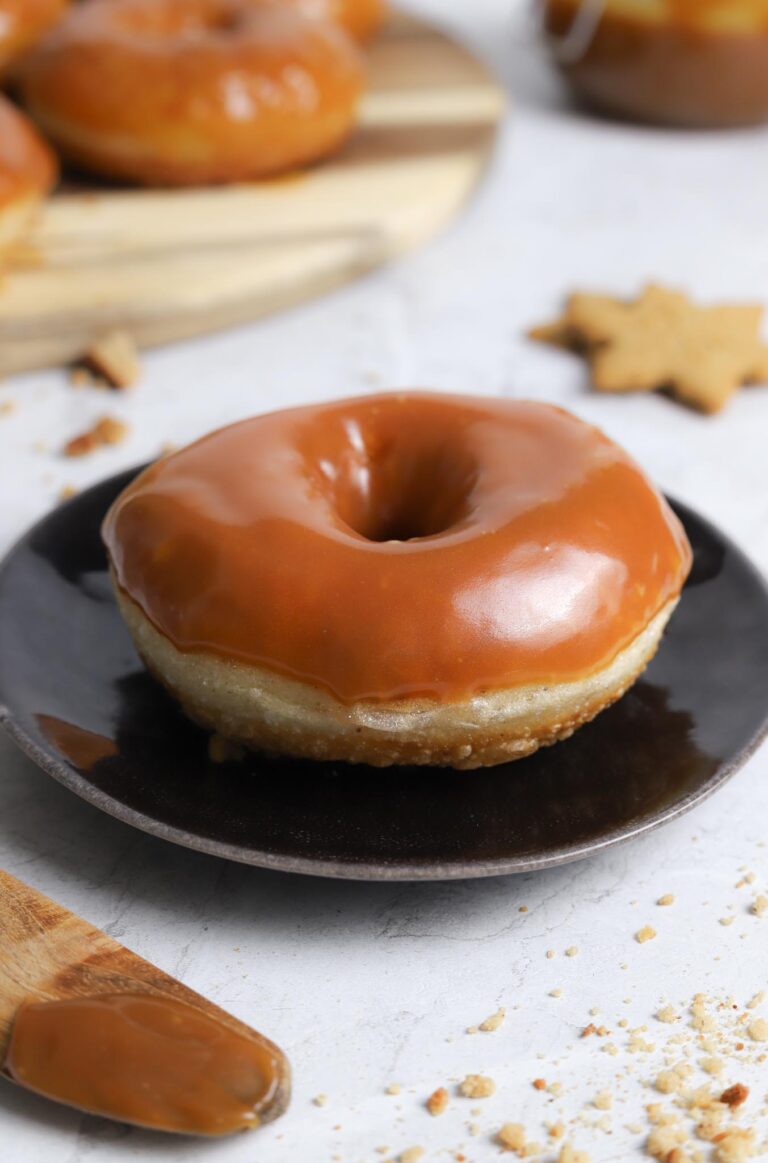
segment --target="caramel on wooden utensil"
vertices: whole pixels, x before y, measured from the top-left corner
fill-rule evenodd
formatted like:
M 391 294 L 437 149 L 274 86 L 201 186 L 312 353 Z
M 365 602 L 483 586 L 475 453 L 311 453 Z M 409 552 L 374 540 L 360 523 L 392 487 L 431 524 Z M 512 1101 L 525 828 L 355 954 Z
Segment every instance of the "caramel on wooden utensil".
M 0 870 L 0 1059 L 5 1076 L 46 1096 L 106 1117 L 172 1132 L 217 1135 L 258 1126 L 281 1115 L 290 1095 L 290 1066 L 279 1047 L 51 900 Z

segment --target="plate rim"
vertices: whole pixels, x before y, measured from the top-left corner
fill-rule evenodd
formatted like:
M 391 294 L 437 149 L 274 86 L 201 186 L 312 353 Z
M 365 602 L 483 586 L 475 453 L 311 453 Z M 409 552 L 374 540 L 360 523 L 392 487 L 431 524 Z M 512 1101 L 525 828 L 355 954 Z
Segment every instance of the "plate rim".
M 738 752 L 719 765 L 715 773 L 699 787 L 648 820 L 607 834 L 602 839 L 562 847 L 553 854 L 483 861 L 416 864 L 401 861 L 390 866 L 382 862 L 334 860 L 276 854 L 191 833 L 120 802 L 94 784 L 68 762 L 52 755 L 23 727 L 10 707 L 0 701 L 0 725 L 23 754 L 53 779 L 93 807 L 137 830 L 190 850 L 253 867 L 336 880 L 383 882 L 434 882 L 479 879 L 520 874 L 558 867 L 601 853 L 659 829 L 703 803 L 729 782 L 757 751 L 768 736 L 768 699 L 763 720 Z M 74 497 L 43 515 L 12 544 L 0 563 L 0 585 L 17 554 L 27 547 L 38 531 L 81 501 L 85 496 L 107 486 L 122 487 L 146 466 L 141 464 L 96 481 Z M 759 587 L 768 606 L 768 582 L 742 549 L 726 534 L 690 506 L 664 494 L 678 515 L 693 517 L 714 540 L 725 544 Z

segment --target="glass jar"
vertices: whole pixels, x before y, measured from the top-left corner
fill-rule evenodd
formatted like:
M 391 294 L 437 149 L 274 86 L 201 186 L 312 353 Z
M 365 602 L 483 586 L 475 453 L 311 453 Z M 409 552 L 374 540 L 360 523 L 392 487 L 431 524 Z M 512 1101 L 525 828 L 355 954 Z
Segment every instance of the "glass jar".
M 547 42 L 552 56 L 579 98 L 606 112 L 648 122 L 691 127 L 722 127 L 752 124 L 768 120 L 768 0 L 540 0 Z

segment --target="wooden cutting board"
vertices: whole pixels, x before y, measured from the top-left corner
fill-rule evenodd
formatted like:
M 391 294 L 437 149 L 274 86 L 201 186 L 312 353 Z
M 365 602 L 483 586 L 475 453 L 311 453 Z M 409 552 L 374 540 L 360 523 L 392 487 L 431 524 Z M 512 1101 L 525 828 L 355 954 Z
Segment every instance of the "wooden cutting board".
M 94 186 L 57 193 L 46 205 L 30 238 L 14 252 L 0 287 L 0 375 L 60 364 L 78 358 L 99 335 L 115 327 L 127 328 L 140 346 L 150 346 L 241 323 L 325 292 L 426 241 L 457 213 L 485 168 L 504 108 L 502 92 L 488 71 L 469 52 L 432 26 L 398 13 L 371 48 L 369 91 L 363 104 L 361 124 L 342 155 L 310 171 L 267 182 L 183 191 L 144 191 Z

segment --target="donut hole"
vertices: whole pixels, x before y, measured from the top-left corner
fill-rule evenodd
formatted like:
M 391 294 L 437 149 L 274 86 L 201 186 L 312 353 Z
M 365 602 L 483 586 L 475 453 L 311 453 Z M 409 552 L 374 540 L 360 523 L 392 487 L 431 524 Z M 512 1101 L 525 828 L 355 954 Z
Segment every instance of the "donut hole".
M 350 458 L 336 476 L 333 502 L 342 521 L 358 534 L 371 542 L 401 542 L 436 537 L 453 529 L 468 516 L 472 509 L 471 496 L 477 477 L 477 464 L 465 451 L 442 447 L 424 449 L 393 446 L 365 459 Z

